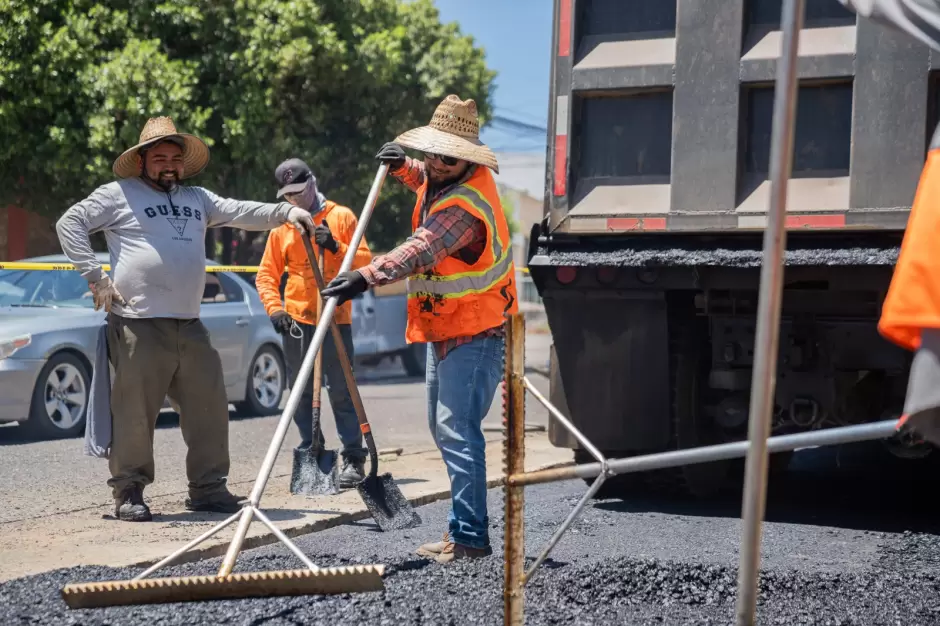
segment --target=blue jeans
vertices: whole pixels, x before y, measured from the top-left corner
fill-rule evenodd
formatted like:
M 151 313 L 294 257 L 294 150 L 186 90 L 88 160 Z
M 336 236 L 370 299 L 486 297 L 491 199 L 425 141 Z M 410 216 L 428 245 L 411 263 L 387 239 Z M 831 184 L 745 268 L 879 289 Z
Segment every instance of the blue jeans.
M 447 468 L 451 486 L 452 506 L 448 519 L 451 539 L 456 543 L 475 548 L 489 547 L 485 451 L 485 443 L 482 430 L 482 420 L 488 412 L 504 371 L 505 339 L 501 337 L 486 337 L 457 347 L 449 352 L 443 360 L 438 359 L 433 344 L 428 345 L 426 377 L 428 400 L 429 427 Z

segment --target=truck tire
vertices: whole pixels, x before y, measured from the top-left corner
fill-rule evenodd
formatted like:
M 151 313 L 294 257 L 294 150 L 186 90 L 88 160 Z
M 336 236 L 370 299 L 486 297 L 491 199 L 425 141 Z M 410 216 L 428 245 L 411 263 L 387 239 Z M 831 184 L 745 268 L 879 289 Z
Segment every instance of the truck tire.
M 708 328 L 703 318 L 687 318 L 680 314 L 670 319 L 672 340 L 670 349 L 672 404 L 672 449 L 685 449 L 724 443 L 717 426 L 704 412 L 706 397 L 709 362 Z M 696 498 L 705 498 L 715 495 L 729 485 L 734 461 L 726 460 L 678 467 L 670 471 L 676 475 L 676 480 L 668 482 L 679 488 L 682 494 Z

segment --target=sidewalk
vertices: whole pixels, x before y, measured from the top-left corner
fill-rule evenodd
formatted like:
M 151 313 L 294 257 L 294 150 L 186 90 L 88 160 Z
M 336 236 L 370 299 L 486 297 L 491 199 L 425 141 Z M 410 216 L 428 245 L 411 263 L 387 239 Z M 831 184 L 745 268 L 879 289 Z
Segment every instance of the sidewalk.
M 183 504 L 186 493 L 177 493 L 147 499 L 155 517 L 153 523 L 128 523 L 115 521 L 111 505 L 4 525 L 0 538 L 0 581 L 60 568 L 84 565 L 130 566 L 156 562 L 204 532 L 228 516 L 185 511 Z M 371 519 L 356 490 L 346 491 L 336 496 L 307 497 L 290 495 L 288 487 L 292 454 L 286 445 L 281 451 L 260 508 L 290 537 L 358 520 Z M 380 472 L 390 472 L 407 498 L 417 506 L 449 497 L 449 486 L 444 465 L 437 449 L 380 457 Z M 544 431 L 526 434 L 526 470 L 534 470 L 566 463 L 572 459 L 570 451 L 553 447 Z M 487 469 L 491 488 L 502 479 L 503 455 L 501 435 L 487 437 Z M 186 555 L 185 560 L 218 556 L 224 553 L 234 531 L 231 526 Z M 252 523 L 245 544 L 245 549 L 275 542 L 274 536 L 258 521 Z M 247 496 L 254 481 L 230 484 L 232 491 Z

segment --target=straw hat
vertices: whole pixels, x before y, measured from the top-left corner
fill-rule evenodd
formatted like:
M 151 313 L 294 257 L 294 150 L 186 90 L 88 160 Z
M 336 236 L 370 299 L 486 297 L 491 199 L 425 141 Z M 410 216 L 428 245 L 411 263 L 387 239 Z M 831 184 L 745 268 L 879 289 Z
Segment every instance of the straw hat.
M 148 120 L 140 134 L 139 143 L 122 153 L 113 163 L 112 170 L 117 177 L 122 179 L 137 176 L 141 174 L 137 161 L 137 154 L 140 149 L 166 139 L 172 139 L 182 144 L 184 166 L 183 179 L 197 175 L 205 168 L 209 160 L 209 149 L 205 142 L 194 135 L 178 132 L 172 120 L 168 117 L 156 117 Z
M 405 147 L 424 152 L 434 153 L 464 160 L 491 168 L 498 174 L 498 164 L 493 151 L 479 140 L 479 125 L 477 107 L 475 101 L 471 99 L 462 101 L 457 95 L 450 94 L 446 97 L 437 108 L 429 125 L 410 130 L 397 137 L 395 142 Z

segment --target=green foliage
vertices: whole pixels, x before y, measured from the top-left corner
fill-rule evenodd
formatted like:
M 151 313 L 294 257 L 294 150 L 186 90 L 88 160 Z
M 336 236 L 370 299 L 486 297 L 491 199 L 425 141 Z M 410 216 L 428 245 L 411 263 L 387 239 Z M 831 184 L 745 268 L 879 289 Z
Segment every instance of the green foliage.
M 113 0 L 102 4 L 88 0 L 0 0 L 0 164 L 5 185 L 0 185 L 0 206 L 11 202 L 54 217 L 102 183 L 112 179 L 110 164 L 119 153 L 135 143 L 148 116 L 171 115 L 181 131 L 202 135 L 212 146 L 210 167 L 192 182 L 233 197 L 274 200 L 273 170 L 280 161 L 293 155 L 304 159 L 315 170 L 322 190 L 332 199 L 360 211 L 377 166 L 373 158 L 378 148 L 408 128 L 426 124 L 439 101 L 449 93 L 476 99 L 485 123 L 495 73 L 486 68 L 483 51 L 452 24 L 442 24 L 431 0 Z M 413 195 L 399 185 L 386 184 L 367 236 L 375 249 L 389 249 L 408 234 Z

